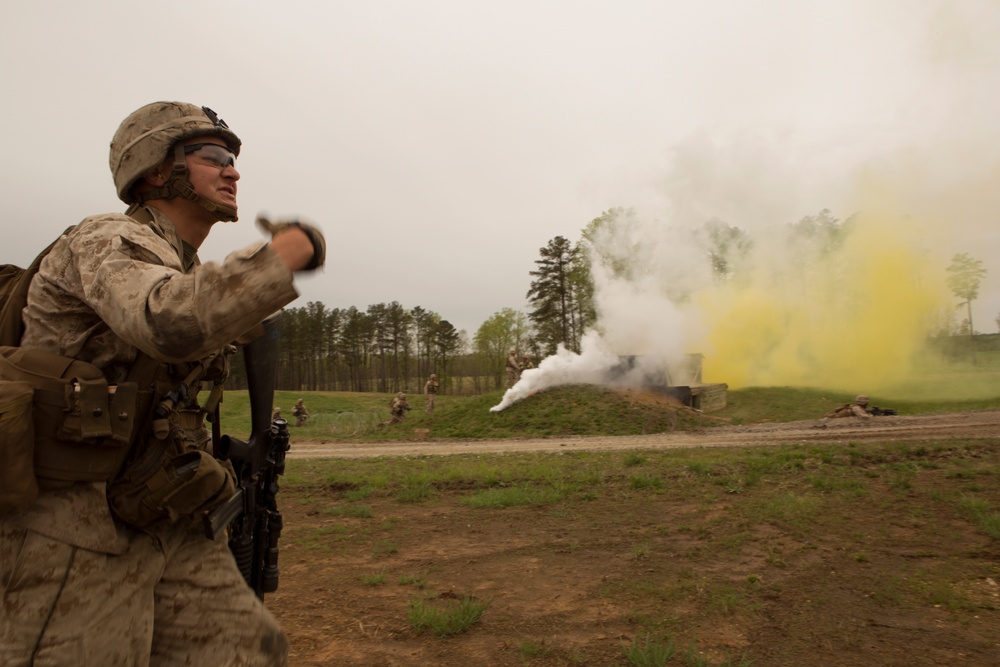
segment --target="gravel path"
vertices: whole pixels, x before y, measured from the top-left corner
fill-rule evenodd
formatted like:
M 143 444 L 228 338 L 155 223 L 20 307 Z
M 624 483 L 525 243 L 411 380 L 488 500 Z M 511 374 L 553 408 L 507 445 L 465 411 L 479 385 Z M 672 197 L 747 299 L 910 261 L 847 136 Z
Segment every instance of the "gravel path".
M 830 443 L 908 441 L 981 438 L 986 439 L 1000 439 L 1000 410 L 991 410 L 926 415 L 876 417 L 869 420 L 850 418 L 830 420 L 824 423 L 818 420 L 739 426 L 722 426 L 693 431 L 630 436 L 557 437 L 528 439 L 395 441 L 384 442 L 314 441 L 293 439 L 287 459 L 300 459 L 334 457 L 353 458 L 388 456 L 445 455 L 469 453 L 494 453 L 540 451 L 594 451 L 616 449 L 656 449 L 709 447 L 756 446 L 812 442 Z

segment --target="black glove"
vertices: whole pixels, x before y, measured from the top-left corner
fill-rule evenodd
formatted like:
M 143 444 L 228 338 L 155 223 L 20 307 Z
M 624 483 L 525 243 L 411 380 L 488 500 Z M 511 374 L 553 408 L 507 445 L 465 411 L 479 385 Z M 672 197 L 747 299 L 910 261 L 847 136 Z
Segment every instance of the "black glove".
M 325 257 L 326 249 L 324 236 L 318 228 L 297 220 L 273 222 L 259 214 L 255 221 L 261 229 L 272 236 L 287 228 L 293 226 L 300 228 L 307 235 L 313 246 L 313 257 L 309 264 L 301 270 L 305 271 L 311 271 L 322 267 L 325 263 Z

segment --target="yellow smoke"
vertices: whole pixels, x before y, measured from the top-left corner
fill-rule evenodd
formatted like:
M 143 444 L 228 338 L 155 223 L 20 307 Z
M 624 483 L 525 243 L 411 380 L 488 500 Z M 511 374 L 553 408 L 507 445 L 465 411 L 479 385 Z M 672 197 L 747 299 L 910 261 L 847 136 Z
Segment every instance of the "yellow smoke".
M 936 316 L 951 303 L 945 283 L 945 267 L 930 259 L 915 221 L 878 217 L 859 218 L 838 250 L 812 258 L 780 254 L 770 257 L 767 266 L 748 271 L 747 277 L 701 291 L 694 300 L 706 326 L 704 374 L 707 382 L 725 382 L 734 388 L 750 386 L 811 386 L 855 392 L 874 392 L 907 379 L 918 370 L 916 355 L 923 347 Z

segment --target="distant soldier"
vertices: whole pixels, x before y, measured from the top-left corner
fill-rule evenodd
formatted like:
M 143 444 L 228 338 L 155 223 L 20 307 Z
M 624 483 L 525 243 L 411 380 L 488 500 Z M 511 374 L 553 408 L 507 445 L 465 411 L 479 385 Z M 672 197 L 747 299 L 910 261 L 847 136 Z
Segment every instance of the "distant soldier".
M 391 413 L 389 421 L 382 422 L 382 425 L 390 425 L 399 423 L 404 419 L 406 411 L 409 411 L 411 408 L 407 402 L 405 393 L 400 392 L 390 401 L 390 409 Z
M 530 357 L 527 355 L 523 355 L 520 365 L 520 369 L 521 371 L 529 369 L 534 367 Z
M 434 411 L 435 401 L 435 397 L 438 390 L 439 384 L 436 374 L 431 374 L 424 387 L 424 391 L 426 402 L 426 411 L 430 413 Z
M 857 395 L 853 403 L 847 403 L 828 413 L 813 426 L 813 428 L 826 429 L 828 420 L 836 418 L 857 417 L 863 419 L 870 419 L 873 415 L 866 410 L 869 400 L 867 396 L 863 395 Z
M 506 362 L 507 389 L 511 387 L 519 380 L 521 368 L 518 363 L 516 356 L 516 348 L 510 348 Z
M 294 406 L 293 405 L 292 413 L 295 418 L 295 426 L 300 426 L 304 424 L 309 417 L 309 413 L 304 404 L 304 400 L 300 397 Z
M 277 419 L 282 418 L 281 413 L 281 408 L 279 407 L 274 407 L 272 413 L 272 422 Z
M 865 410 L 870 400 L 864 395 L 857 395 L 853 403 L 847 403 L 825 415 L 824 419 L 835 418 L 856 417 L 867 419 L 873 416 Z

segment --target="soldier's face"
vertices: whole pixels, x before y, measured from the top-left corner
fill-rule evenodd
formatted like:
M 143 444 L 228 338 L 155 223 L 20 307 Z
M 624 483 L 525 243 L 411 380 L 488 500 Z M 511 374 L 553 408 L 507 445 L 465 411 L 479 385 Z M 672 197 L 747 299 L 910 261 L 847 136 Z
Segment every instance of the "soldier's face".
M 185 155 L 190 181 L 196 193 L 215 203 L 237 208 L 237 182 L 241 177 L 235 166 L 235 162 L 219 158 L 222 152 L 209 146 Z M 184 146 L 192 146 L 196 144 L 214 144 L 228 152 L 228 148 L 222 138 L 210 137 L 198 137 L 185 142 Z

